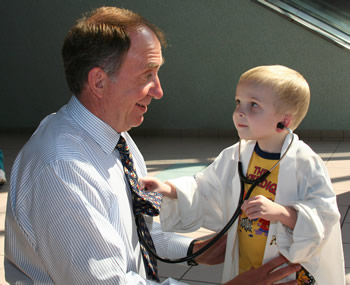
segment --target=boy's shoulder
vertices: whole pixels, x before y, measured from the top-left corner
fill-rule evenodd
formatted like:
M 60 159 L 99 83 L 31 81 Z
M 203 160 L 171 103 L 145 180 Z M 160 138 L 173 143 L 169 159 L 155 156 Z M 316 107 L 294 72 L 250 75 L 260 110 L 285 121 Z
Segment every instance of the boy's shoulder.
M 296 143 L 295 154 L 296 160 L 296 164 L 297 168 L 301 170 L 307 168 L 311 168 L 318 167 L 325 168 L 325 166 L 324 162 L 320 156 L 306 143 L 299 139 Z
M 318 157 L 318 155 L 308 144 L 301 140 L 297 140 L 296 143 L 296 153 L 300 158 L 305 159 L 313 157 Z

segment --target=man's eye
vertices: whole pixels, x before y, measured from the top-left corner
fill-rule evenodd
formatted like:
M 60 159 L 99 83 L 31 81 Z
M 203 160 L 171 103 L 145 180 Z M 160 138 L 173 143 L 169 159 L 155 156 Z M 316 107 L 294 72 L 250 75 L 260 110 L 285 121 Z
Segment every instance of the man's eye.
M 251 106 L 254 107 L 258 107 L 258 104 L 254 102 L 251 102 Z
M 235 102 L 236 105 L 239 105 L 240 104 L 240 100 L 236 99 Z

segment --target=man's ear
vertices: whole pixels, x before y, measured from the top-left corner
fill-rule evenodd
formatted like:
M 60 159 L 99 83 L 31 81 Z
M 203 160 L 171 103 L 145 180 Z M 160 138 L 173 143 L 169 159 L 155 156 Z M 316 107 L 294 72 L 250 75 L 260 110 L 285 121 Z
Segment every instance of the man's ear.
M 107 74 L 100 68 L 99 67 L 95 67 L 91 69 L 88 74 L 88 84 L 91 91 L 98 99 L 102 99 L 104 91 L 105 82 L 107 78 Z

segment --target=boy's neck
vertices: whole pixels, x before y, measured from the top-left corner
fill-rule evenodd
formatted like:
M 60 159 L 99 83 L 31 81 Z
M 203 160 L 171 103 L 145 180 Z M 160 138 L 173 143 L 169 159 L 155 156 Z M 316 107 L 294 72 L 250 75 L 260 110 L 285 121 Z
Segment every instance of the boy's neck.
M 266 152 L 271 153 L 281 153 L 282 148 L 286 137 L 288 134 L 289 133 L 282 133 L 277 136 L 275 136 L 272 138 L 266 139 L 262 139 L 257 141 L 258 144 L 260 149 Z

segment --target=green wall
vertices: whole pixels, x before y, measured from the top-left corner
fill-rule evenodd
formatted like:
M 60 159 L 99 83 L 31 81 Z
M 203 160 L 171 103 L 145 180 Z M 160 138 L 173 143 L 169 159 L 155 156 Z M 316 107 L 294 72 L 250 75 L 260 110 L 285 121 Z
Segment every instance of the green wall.
M 140 13 L 165 31 L 170 45 L 164 52 L 166 63 L 159 72 L 164 92 L 164 99 L 152 103 L 142 126 L 135 130 L 139 132 L 160 133 L 206 134 L 210 133 L 229 134 L 233 131 L 232 116 L 235 86 L 241 73 L 254 66 L 266 64 L 282 64 L 300 71 L 310 84 L 312 96 L 310 110 L 299 130 L 307 132 L 327 131 L 350 134 L 350 118 L 349 114 L 350 100 L 350 53 L 295 23 L 249 0 L 138 0 L 112 1 L 74 0 L 26 1 L 2 1 L 0 18 L 2 30 L 0 50 L 1 70 L 1 95 L 0 130 L 35 128 L 44 116 L 55 111 L 69 100 L 70 94 L 66 85 L 61 61 L 60 50 L 65 34 L 79 16 L 94 7 L 105 5 L 113 5 L 130 9 Z

